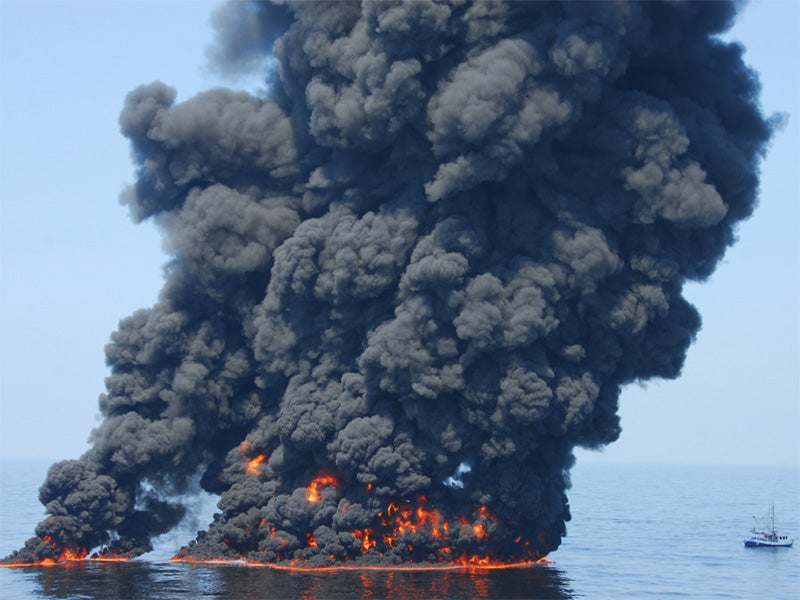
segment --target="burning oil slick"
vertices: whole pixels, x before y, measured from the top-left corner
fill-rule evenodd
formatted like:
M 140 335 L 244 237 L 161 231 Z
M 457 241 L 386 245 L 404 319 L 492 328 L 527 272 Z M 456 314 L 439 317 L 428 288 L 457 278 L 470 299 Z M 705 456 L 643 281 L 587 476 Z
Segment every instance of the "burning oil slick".
M 185 516 L 180 498 L 196 484 L 221 496 L 214 522 L 175 557 L 181 560 L 240 559 L 252 562 L 316 566 L 339 564 L 480 564 L 538 560 L 559 547 L 570 514 L 566 493 L 574 446 L 598 447 L 619 437 L 617 403 L 621 385 L 653 377 L 677 377 L 701 319 L 681 294 L 685 281 L 708 278 L 756 201 L 758 166 L 772 128 L 759 112 L 757 78 L 744 66 L 741 47 L 718 40 L 736 15 L 731 3 L 364 2 L 228 3 L 214 17 L 219 36 L 211 60 L 221 70 L 263 69 L 269 88 L 262 97 L 218 88 L 176 105 L 175 90 L 159 82 L 137 88 L 126 97 L 119 124 L 131 142 L 139 176 L 122 197 L 136 220 L 153 219 L 162 230 L 171 260 L 159 302 L 124 319 L 105 350 L 111 373 L 99 405 L 104 420 L 91 434 L 93 446 L 82 458 L 53 464 L 39 493 L 48 515 L 24 547 L 4 560 L 13 563 L 140 555 Z

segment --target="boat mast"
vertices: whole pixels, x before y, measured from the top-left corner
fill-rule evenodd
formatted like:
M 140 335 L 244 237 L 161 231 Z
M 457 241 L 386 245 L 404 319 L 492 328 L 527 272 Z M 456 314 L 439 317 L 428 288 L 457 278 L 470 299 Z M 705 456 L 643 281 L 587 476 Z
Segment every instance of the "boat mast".
M 775 527 L 775 519 L 774 504 L 774 500 L 771 505 L 771 532 L 774 536 L 776 532 Z

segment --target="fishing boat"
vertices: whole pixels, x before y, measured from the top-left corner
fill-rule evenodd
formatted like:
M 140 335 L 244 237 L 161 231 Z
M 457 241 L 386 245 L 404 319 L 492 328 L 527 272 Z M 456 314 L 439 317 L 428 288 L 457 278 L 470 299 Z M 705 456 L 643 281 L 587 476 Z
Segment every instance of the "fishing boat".
M 744 541 L 744 546 L 749 548 L 758 547 L 792 547 L 794 539 L 778 532 L 775 527 L 775 518 L 774 505 L 772 505 L 769 515 L 765 518 L 758 518 L 754 516 L 754 525 L 750 537 Z

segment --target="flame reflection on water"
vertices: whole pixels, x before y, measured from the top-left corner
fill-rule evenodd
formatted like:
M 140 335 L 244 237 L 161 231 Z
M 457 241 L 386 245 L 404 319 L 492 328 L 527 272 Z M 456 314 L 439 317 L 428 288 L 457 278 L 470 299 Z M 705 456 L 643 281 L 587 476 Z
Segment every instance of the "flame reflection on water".
M 347 598 L 379 599 L 436 598 L 466 599 L 513 598 L 573 598 L 568 579 L 555 566 L 546 564 L 524 567 L 492 570 L 479 568 L 444 571 L 404 570 L 301 571 L 248 568 L 240 565 L 225 565 L 149 562 L 142 559 L 118 563 L 102 563 L 83 561 L 45 567 L 29 567 L 2 570 L 8 575 L 3 586 L 14 597 L 71 598 L 69 597 L 166 600 L 215 598 L 245 600 L 260 598 L 300 598 L 308 600 Z

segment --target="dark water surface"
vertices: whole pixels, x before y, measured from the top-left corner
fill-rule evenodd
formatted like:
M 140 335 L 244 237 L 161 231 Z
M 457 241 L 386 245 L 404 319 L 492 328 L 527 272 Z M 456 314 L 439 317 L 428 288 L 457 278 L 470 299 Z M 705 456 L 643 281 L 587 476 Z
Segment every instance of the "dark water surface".
M 743 544 L 755 514 L 764 514 L 773 500 L 781 530 L 800 539 L 800 470 L 779 468 L 622 465 L 588 462 L 574 468 L 570 496 L 573 519 L 562 547 L 552 555 L 553 564 L 501 570 L 428 571 L 286 571 L 236 565 L 198 565 L 169 563 L 167 559 L 207 523 L 213 508 L 213 498 L 197 506 L 198 518 L 158 542 L 155 552 L 129 563 L 75 563 L 46 567 L 0 568 L 0 597 L 6 599 L 183 599 L 330 598 L 631 598 L 666 597 L 760 599 L 800 599 L 800 546 L 787 549 L 744 549 Z M 43 513 L 36 499 L 48 463 L 4 462 L 0 464 L 0 554 L 5 555 L 25 542 Z
M 225 598 L 245 600 L 267 598 L 536 598 L 572 598 L 565 579 L 559 571 L 548 567 L 518 568 L 499 571 L 343 571 L 312 573 L 230 565 L 196 565 L 134 561 L 127 563 L 80 563 L 76 565 L 15 569 L 13 575 L 16 582 L 13 588 L 5 588 L 4 593 L 28 591 L 34 598 L 106 598 L 155 600 Z

